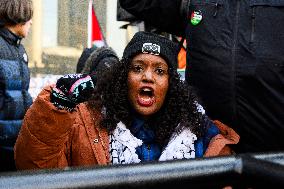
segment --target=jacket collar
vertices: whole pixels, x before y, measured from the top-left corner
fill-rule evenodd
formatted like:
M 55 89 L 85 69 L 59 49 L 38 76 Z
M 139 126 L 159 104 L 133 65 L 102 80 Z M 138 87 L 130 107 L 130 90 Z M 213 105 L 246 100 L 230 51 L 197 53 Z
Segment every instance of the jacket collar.
M 0 36 L 1 36 L 10 44 L 17 46 L 19 46 L 21 42 L 22 38 L 16 35 L 6 28 L 5 27 L 1 27 L 3 28 L 0 28 Z

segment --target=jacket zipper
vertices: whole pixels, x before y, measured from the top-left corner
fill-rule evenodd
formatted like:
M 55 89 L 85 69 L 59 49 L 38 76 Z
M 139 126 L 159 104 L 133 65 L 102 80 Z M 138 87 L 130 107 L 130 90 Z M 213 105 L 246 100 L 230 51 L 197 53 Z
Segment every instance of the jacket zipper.
M 236 12 L 235 21 L 234 36 L 233 40 L 232 57 L 232 94 L 232 121 L 234 121 L 236 116 L 236 81 L 236 59 L 237 43 L 239 22 L 240 10 L 240 0 L 237 0 Z
M 27 99 L 27 96 L 25 86 L 26 84 L 24 80 L 24 65 L 22 64 L 25 64 L 23 60 L 22 59 L 20 52 L 20 45 L 18 45 L 17 47 L 16 45 L 17 51 L 17 55 L 19 62 L 19 68 L 21 80 L 22 89 L 21 92 L 23 96 L 23 101 L 24 111 L 26 112 L 28 108 L 26 97 Z M 30 76 L 27 77 L 30 79 Z M 26 53 L 25 51 L 24 49 L 24 53 Z M 29 75 L 29 71 L 28 69 L 28 73 Z M 17 43 L 20 44 L 20 43 L 21 42 Z
M 253 7 L 252 10 L 252 21 L 251 30 L 251 34 L 250 43 L 253 43 L 254 42 L 255 32 L 255 16 L 256 18 L 255 11 L 255 7 Z

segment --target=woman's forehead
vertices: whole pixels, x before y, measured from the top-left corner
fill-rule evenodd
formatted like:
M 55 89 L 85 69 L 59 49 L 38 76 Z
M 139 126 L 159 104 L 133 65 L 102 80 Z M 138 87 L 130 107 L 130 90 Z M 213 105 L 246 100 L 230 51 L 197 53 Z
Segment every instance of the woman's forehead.
M 131 62 L 133 63 L 137 62 L 146 63 L 153 63 L 163 65 L 167 65 L 167 62 L 160 56 L 149 54 L 139 53 L 141 54 L 136 55 L 132 60 Z

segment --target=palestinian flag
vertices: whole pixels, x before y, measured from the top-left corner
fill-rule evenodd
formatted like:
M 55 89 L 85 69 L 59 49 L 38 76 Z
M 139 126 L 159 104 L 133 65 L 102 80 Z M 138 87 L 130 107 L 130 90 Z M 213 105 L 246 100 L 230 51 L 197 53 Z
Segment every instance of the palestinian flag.
M 105 42 L 101 31 L 99 23 L 96 16 L 95 11 L 93 7 L 93 0 L 91 0 L 89 1 L 88 14 L 88 48 L 90 48 L 94 46 L 99 47 L 105 46 Z

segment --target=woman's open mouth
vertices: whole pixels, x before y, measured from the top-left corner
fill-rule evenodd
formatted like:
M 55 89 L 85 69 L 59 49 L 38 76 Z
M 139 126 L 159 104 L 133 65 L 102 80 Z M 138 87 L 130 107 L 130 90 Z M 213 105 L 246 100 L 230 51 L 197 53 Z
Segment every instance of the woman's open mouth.
M 155 101 L 154 90 L 150 87 L 144 87 L 140 89 L 138 95 L 137 101 L 140 106 L 149 107 L 153 105 Z

